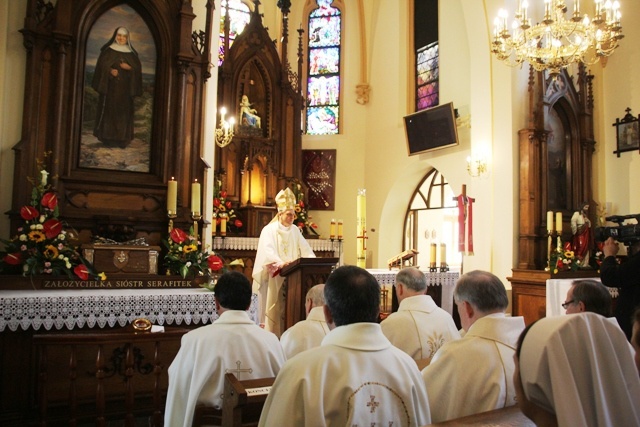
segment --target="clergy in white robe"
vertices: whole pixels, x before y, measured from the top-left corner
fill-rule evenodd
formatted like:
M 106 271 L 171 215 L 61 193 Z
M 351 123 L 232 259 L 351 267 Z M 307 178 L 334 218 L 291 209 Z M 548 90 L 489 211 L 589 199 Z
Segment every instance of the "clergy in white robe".
M 518 404 L 523 412 L 538 425 L 576 426 L 593 427 L 640 426 L 640 380 L 632 356 L 626 351 L 621 350 L 627 345 L 626 336 L 622 330 L 608 319 L 595 313 L 587 312 L 570 316 L 558 316 L 540 319 L 523 332 L 517 351 L 515 382 L 518 398 Z
M 264 405 L 259 426 L 367 426 L 376 425 L 421 426 L 430 423 L 428 400 L 422 379 L 415 363 L 407 354 L 396 348 L 385 338 L 377 321 L 380 301 L 380 288 L 375 278 L 365 270 L 355 266 L 343 266 L 335 270 L 328 278 L 325 287 L 326 304 L 324 310 L 331 331 L 323 340 L 321 346 L 302 352 L 286 362 L 276 379 Z
M 291 190 L 287 188 L 278 193 L 276 200 L 278 215 L 261 230 L 252 276 L 254 281 L 253 286 L 254 290 L 259 296 L 259 314 L 260 322 L 265 324 L 265 328 L 280 337 L 284 328 L 284 317 L 285 296 L 283 286 L 285 278 L 279 274 L 283 267 L 301 257 L 315 257 L 314 253 L 298 227 L 294 225 L 296 200 Z
M 325 319 L 323 306 L 325 302 L 323 293 L 324 289 L 324 284 L 318 284 L 309 289 L 305 298 L 305 303 L 306 319 L 298 322 L 283 333 L 280 339 L 280 341 L 286 356 L 288 360 L 300 352 L 319 346 L 324 338 L 330 331 Z
M 460 334 L 450 314 L 436 305 L 431 296 L 425 295 L 428 286 L 425 274 L 413 266 L 402 269 L 397 275 L 394 288 L 399 302 L 398 311 L 390 315 L 381 323 L 382 331 L 392 344 L 405 352 L 420 363 L 427 363 L 439 348 L 447 342 L 460 338 Z
M 178 427 L 176 426 L 191 427 L 196 404 L 204 404 L 218 409 L 222 408 L 225 373 L 233 373 L 240 380 L 275 377 L 286 360 L 278 339 L 275 335 L 261 328 L 252 321 L 245 310 L 249 307 L 251 296 L 251 284 L 243 274 L 238 272 L 227 272 L 220 277 L 215 287 L 216 307 L 220 316 L 213 324 L 201 327 L 189 332 L 182 337 L 181 348 L 169 368 L 169 384 L 165 412 L 165 426 Z
M 516 404 L 513 376 L 515 365 L 513 358 L 518 338 L 525 326 L 523 317 L 506 317 L 504 312 L 508 305 L 508 300 L 505 288 L 499 278 L 489 272 L 473 271 L 463 275 L 458 281 L 453 294 L 459 312 L 462 325 L 467 332 L 461 339 L 448 342 L 437 351 L 431 362 L 422 372 L 429 397 L 432 418 L 433 422 L 440 422 L 473 414 L 514 405 Z

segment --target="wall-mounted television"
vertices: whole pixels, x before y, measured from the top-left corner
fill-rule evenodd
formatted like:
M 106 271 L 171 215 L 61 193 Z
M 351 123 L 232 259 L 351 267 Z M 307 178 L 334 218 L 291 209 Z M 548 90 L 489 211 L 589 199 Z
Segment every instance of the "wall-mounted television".
M 453 107 L 453 103 L 447 103 L 411 114 L 404 117 L 407 144 L 408 152 L 410 156 L 459 144 L 456 125 L 455 112 Z

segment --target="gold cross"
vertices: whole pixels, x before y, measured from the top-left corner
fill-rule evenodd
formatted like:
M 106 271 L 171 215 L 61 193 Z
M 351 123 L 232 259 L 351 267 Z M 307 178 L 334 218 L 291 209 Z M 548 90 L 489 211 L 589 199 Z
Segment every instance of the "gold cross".
M 245 369 L 241 369 L 241 363 L 238 359 L 236 362 L 236 369 L 225 369 L 225 373 L 234 373 L 239 380 L 239 374 L 242 372 L 247 372 L 251 374 L 253 369 L 249 368 Z

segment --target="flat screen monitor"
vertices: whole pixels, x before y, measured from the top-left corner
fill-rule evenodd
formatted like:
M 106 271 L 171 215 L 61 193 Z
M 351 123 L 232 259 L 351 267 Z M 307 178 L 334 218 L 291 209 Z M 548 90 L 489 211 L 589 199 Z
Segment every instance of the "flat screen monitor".
M 414 113 L 404 117 L 406 135 L 408 151 L 410 156 L 459 144 L 456 125 L 455 114 L 452 102 Z

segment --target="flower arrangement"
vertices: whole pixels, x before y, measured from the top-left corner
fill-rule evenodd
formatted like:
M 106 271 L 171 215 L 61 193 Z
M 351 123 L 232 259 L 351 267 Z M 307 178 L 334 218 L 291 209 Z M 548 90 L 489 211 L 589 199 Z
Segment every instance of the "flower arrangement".
M 571 250 L 571 242 L 566 242 L 564 247 L 558 246 L 555 250 L 551 252 L 549 262 L 550 270 L 555 274 L 562 271 L 576 271 L 580 265 L 580 261 L 576 258 L 573 250 Z
M 223 264 L 222 259 L 213 253 L 210 254 L 206 251 L 201 251 L 197 239 L 193 234 L 193 227 L 188 234 L 180 228 L 173 228 L 169 234 L 168 238 L 163 242 L 167 248 L 168 251 L 164 258 L 165 266 L 169 272 L 179 274 L 185 279 L 190 272 L 200 276 L 208 276 L 213 272 L 217 272 L 223 268 Z
M 64 224 L 59 218 L 58 200 L 55 191 L 47 181 L 48 173 L 43 167 L 42 161 L 37 161 L 41 177 L 37 181 L 32 178 L 27 178 L 33 185 L 30 204 L 22 207 L 19 212 L 25 224 L 18 228 L 16 236 L 9 240 L 0 239 L 6 248 L 0 255 L 0 272 L 18 272 L 18 268 L 24 276 L 41 274 L 66 275 L 70 278 L 105 280 L 107 276 L 103 273 L 97 274 L 91 264 L 81 256 L 76 247 L 71 241 L 69 233 L 64 229 Z
M 317 236 L 319 234 L 314 230 L 319 226 L 311 221 L 312 217 L 308 215 L 307 209 L 306 209 L 304 201 L 304 193 L 300 184 L 293 184 L 293 191 L 296 198 L 296 204 L 294 208 L 296 216 L 294 222 L 303 233 L 304 234 L 310 234 L 312 233 Z
M 238 217 L 235 211 L 232 207 L 231 201 L 227 200 L 227 191 L 222 190 L 220 180 L 217 180 L 214 188 L 213 213 L 216 223 L 216 228 L 220 227 L 222 215 L 227 215 L 227 227 L 233 231 L 239 231 L 243 226 L 243 222 Z

